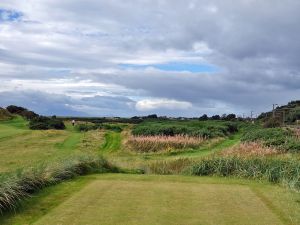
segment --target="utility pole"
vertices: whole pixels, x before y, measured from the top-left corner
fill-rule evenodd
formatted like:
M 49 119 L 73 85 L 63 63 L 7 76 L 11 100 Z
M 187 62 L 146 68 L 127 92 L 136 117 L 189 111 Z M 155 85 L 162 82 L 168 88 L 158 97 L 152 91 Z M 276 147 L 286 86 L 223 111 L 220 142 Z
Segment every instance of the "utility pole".
M 275 107 L 279 105 L 277 104 L 273 104 L 273 118 L 275 118 Z
M 251 111 L 250 115 L 251 121 L 253 116 L 254 111 Z

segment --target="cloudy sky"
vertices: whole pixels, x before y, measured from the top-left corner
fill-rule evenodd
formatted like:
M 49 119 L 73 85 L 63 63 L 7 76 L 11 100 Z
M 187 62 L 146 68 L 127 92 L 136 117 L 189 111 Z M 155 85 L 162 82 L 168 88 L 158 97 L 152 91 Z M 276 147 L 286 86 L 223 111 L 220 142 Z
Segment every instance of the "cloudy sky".
M 12 104 L 24 106 L 46 115 L 119 116 L 148 115 L 152 113 L 174 116 L 198 116 L 204 113 L 213 114 L 233 113 L 249 115 L 251 109 L 257 113 L 272 109 L 272 103 L 283 104 L 300 98 L 300 0 L 209 0 L 127 0 L 0 0 L 0 107 Z

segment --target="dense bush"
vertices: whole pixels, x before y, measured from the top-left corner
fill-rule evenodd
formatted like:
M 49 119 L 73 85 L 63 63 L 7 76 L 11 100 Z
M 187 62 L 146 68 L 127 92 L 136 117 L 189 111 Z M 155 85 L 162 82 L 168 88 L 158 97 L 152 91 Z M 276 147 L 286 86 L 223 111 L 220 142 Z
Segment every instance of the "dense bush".
M 281 124 L 278 118 L 270 118 L 266 120 L 263 125 L 264 128 L 273 128 L 280 127 L 281 125 Z
M 6 108 L 8 112 L 12 113 L 13 114 L 17 114 L 27 119 L 27 120 L 31 120 L 39 116 L 39 115 L 33 112 L 34 111 L 29 111 L 29 110 L 23 107 L 16 106 L 12 105 L 11 105 Z
M 31 120 L 30 119 L 29 127 L 30 129 L 35 130 L 43 130 L 54 129 L 61 130 L 65 129 L 65 126 L 62 120 L 54 117 L 49 118 L 51 117 L 38 116 L 40 117 L 36 117 Z
M 6 108 L 10 113 L 15 114 L 19 114 L 28 109 L 26 109 L 26 108 L 13 105 L 9 105 L 11 106 L 7 106 Z
M 157 122 L 153 121 L 149 121 L 139 124 L 133 128 L 132 133 L 133 135 L 142 136 L 155 136 L 162 135 L 167 136 L 184 135 L 209 138 L 222 137 L 233 133 L 237 131 L 238 127 L 236 123 L 232 122 L 216 121 L 194 121 L 159 121 Z
M 279 128 L 260 128 L 256 127 L 254 128 L 249 130 L 244 133 L 241 140 L 245 142 L 249 142 L 258 141 L 262 142 L 265 145 L 269 147 L 275 147 L 284 151 L 300 151 L 300 141 L 299 141 L 291 130 Z
M 243 178 L 249 178 L 253 179 L 266 180 L 275 183 L 280 183 L 288 186 L 291 188 L 299 190 L 300 188 L 300 160 L 284 160 L 269 158 L 250 158 L 228 157 L 220 158 L 222 157 L 217 157 L 213 158 L 204 159 L 196 163 L 192 166 L 191 173 L 192 175 L 205 176 L 213 175 L 222 176 L 231 176 Z
M 0 107 L 0 120 L 8 120 L 13 118 L 13 116 L 9 111 L 5 109 Z
M 90 130 L 94 130 L 102 128 L 102 126 L 97 124 L 86 123 L 84 124 L 79 124 L 75 126 L 75 129 L 78 131 L 82 132 L 86 132 Z
M 84 124 L 79 124 L 75 127 L 78 131 L 82 132 L 86 132 L 90 130 L 94 130 L 101 129 L 111 130 L 117 132 L 121 132 L 123 130 L 121 126 L 116 124 L 105 124 L 107 123 L 99 124 L 86 123 Z
M 36 192 L 45 187 L 56 184 L 69 179 L 73 178 L 77 176 L 93 173 L 118 172 L 119 170 L 115 167 L 102 158 L 88 155 L 84 155 L 82 156 L 78 156 L 71 159 L 65 160 L 58 163 L 44 166 L 42 165 L 35 168 L 30 169 L 17 172 L 13 174 L 0 176 L 0 213 L 7 211 L 11 211 L 15 209 L 22 200 L 28 197 L 33 193 Z

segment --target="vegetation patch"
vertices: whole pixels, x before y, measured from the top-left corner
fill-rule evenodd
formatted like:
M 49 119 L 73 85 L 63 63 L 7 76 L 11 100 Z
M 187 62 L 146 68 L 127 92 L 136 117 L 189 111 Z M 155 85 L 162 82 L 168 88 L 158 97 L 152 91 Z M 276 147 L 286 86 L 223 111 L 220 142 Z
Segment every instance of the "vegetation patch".
M 28 197 L 33 193 L 48 186 L 59 183 L 65 180 L 68 180 L 77 176 L 93 173 L 116 172 L 119 170 L 110 164 L 110 163 L 101 157 L 97 157 L 90 155 L 81 155 L 68 160 L 65 160 L 55 164 L 43 165 L 29 169 L 17 171 L 17 172 L 0 176 L 0 212 L 10 211 L 15 209 L 19 204 L 23 200 Z
M 290 151 L 295 152 L 300 151 L 300 142 L 293 131 L 291 129 L 275 128 L 263 128 L 255 127 L 251 129 L 248 129 L 244 134 L 241 140 L 245 142 L 254 142 L 258 141 L 263 143 L 265 146 L 270 147 L 274 147 L 279 149 L 283 151 Z
M 123 129 L 122 126 L 118 125 L 119 124 L 102 123 L 95 123 L 97 124 L 91 123 L 81 123 L 77 125 L 76 125 L 75 129 L 78 131 L 82 132 L 86 132 L 92 130 L 104 129 L 113 131 L 118 132 L 122 132 Z
M 191 137 L 186 135 L 164 136 L 161 135 L 157 136 L 131 136 L 128 141 L 128 143 L 135 151 L 142 152 L 156 152 L 164 150 L 165 151 L 169 151 L 175 149 L 181 149 L 183 150 L 187 148 L 196 148 L 198 147 L 206 141 L 206 139 L 202 137 Z
M 262 180 L 266 180 L 273 183 L 279 183 L 289 187 L 296 190 L 300 190 L 300 160 L 286 160 L 270 158 L 251 158 L 229 157 L 213 157 L 209 158 L 203 159 L 196 163 L 191 167 L 191 174 L 201 176 L 208 176 L 215 175 L 224 177 L 227 176 L 232 176 L 242 178 L 246 178 Z
M 5 109 L 0 107 L 0 121 L 3 120 L 9 120 L 13 118 L 13 116 L 9 111 Z
M 248 142 L 246 143 L 242 143 L 240 144 L 227 149 L 221 152 L 220 153 L 221 156 L 233 156 L 244 157 L 263 156 L 269 156 L 276 155 L 281 153 L 280 151 L 272 147 L 267 147 L 262 144 L 263 143 L 255 142 Z
M 52 129 L 61 130 L 65 129 L 65 126 L 62 120 L 55 117 L 51 117 L 40 116 L 33 118 L 29 123 L 29 128 L 33 130 L 45 130 Z
M 185 135 L 199 137 L 207 138 L 222 137 L 232 134 L 238 131 L 238 124 L 235 122 L 213 121 L 205 121 L 192 120 L 188 121 L 147 121 L 139 124 L 134 127 L 131 133 L 136 136 L 160 136 L 158 135 L 168 136 Z

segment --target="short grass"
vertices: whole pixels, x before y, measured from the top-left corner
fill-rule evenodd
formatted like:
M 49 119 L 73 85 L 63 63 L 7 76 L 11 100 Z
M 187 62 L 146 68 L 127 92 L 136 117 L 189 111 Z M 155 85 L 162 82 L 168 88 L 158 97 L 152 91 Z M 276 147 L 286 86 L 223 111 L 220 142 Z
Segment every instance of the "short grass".
M 220 178 L 173 176 L 149 176 L 141 175 L 107 174 L 89 176 L 43 190 L 28 202 L 15 217 L 8 216 L 0 221 L 2 225 L 11 224 L 102 224 L 199 224 L 273 224 L 300 224 L 300 194 L 288 191 L 276 186 L 242 180 Z
M 103 145 L 101 147 L 101 151 L 104 152 L 113 152 L 119 150 L 121 146 L 121 133 L 119 132 L 107 131 L 104 136 L 105 138 Z
M 26 121 L 20 117 L 16 117 L 15 119 L 6 121 L 0 121 L 0 173 L 4 172 L 8 172 L 19 168 L 31 166 L 44 161 L 55 160 L 59 158 L 71 156 L 71 155 L 86 151 L 90 151 L 90 149 L 83 145 L 84 140 L 90 139 L 94 132 L 84 133 L 75 132 L 74 128 L 68 125 L 66 130 L 49 130 L 45 131 L 33 130 L 28 129 Z M 101 142 L 97 142 L 97 147 L 101 146 Z M 92 140 L 95 142 L 98 140 Z

